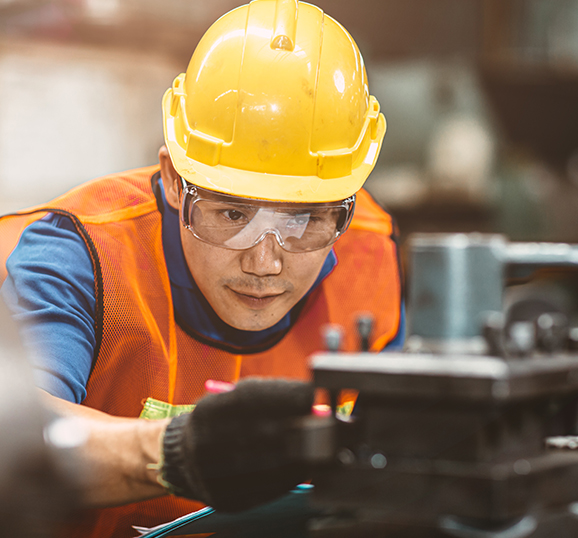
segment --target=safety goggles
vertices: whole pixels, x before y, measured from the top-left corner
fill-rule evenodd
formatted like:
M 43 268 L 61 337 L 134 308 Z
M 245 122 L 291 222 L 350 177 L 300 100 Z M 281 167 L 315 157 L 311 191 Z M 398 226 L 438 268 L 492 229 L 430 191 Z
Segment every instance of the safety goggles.
M 280 246 L 288 252 L 308 252 L 324 248 L 334 243 L 347 228 L 353 215 L 356 195 L 339 202 L 309 204 L 273 202 L 249 199 L 218 193 L 200 188 L 182 179 L 181 220 L 184 226 L 192 232 L 195 237 L 209 244 L 233 250 L 244 250 L 255 246 L 269 234 L 274 235 Z

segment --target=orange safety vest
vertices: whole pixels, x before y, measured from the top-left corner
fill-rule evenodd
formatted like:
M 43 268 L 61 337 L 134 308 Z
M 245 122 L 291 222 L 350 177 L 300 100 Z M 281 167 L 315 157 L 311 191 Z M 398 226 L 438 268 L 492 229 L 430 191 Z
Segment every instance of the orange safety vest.
M 185 332 L 175 321 L 170 285 L 162 244 L 162 220 L 150 183 L 151 176 L 158 171 L 158 165 L 104 177 L 77 187 L 49 204 L 3 217 L 0 221 L 0 284 L 6 276 L 5 262 L 25 227 L 50 212 L 69 215 L 87 245 L 95 275 L 97 343 L 92 371 L 87 384 L 87 396 L 83 404 L 117 416 L 138 417 L 148 396 L 175 405 L 193 403 L 204 394 L 204 384 L 207 379 L 235 382 L 242 377 L 254 375 L 309 379 L 308 356 L 323 348 L 320 332 L 323 325 L 333 323 L 342 325 L 345 331 L 343 350 L 353 351 L 359 348 L 354 319 L 359 312 L 371 312 L 376 319 L 371 348 L 378 351 L 396 336 L 400 321 L 401 285 L 396 243 L 392 238 L 392 219 L 363 190 L 358 193 L 355 215 L 349 229 L 334 246 L 338 262 L 336 267 L 309 296 L 297 320 L 285 336 L 270 348 L 256 353 L 232 353 L 200 341 Z M 131 525 L 151 527 L 198 509 L 201 505 L 192 501 L 168 496 L 123 506 L 83 512 L 76 528 L 66 530 L 65 536 L 128 538 L 136 534 Z

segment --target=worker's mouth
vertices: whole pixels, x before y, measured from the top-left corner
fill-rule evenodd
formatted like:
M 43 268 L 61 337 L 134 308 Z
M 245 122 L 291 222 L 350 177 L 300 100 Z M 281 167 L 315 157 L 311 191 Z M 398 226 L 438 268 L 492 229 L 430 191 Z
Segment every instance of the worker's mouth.
M 256 294 L 242 293 L 229 288 L 237 299 L 242 303 L 252 309 L 263 309 L 269 306 L 277 299 L 284 294 L 284 292 L 272 294 Z

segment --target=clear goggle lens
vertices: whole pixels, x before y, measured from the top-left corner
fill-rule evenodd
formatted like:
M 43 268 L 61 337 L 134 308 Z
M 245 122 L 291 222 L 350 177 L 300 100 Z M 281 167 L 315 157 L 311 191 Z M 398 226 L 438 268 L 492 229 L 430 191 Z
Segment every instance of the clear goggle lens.
M 181 221 L 198 239 L 213 245 L 234 250 L 244 250 L 255 246 L 269 234 L 274 235 L 282 248 L 290 252 L 305 252 L 321 249 L 333 244 L 347 228 L 352 217 L 355 203 L 355 195 L 340 202 L 311 204 L 270 202 L 257 200 L 249 202 L 242 198 L 212 192 L 187 183 L 183 179 L 183 188 L 181 210 Z

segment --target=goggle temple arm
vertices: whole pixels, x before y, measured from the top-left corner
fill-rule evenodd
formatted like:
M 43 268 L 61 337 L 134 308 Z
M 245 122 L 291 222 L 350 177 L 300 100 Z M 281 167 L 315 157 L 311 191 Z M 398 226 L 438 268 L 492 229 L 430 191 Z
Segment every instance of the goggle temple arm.
M 190 184 L 179 175 L 181 181 L 180 188 L 179 196 L 181 200 L 180 207 L 180 219 L 182 223 L 186 228 L 190 228 L 189 215 L 190 217 L 189 207 L 192 202 L 192 200 L 197 193 L 196 187 Z
M 356 202 L 356 195 L 354 194 L 349 198 L 345 200 L 344 199 L 344 203 L 348 203 L 346 221 L 341 229 L 338 233 L 338 237 L 346 232 L 351 222 L 354 215 Z

